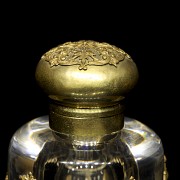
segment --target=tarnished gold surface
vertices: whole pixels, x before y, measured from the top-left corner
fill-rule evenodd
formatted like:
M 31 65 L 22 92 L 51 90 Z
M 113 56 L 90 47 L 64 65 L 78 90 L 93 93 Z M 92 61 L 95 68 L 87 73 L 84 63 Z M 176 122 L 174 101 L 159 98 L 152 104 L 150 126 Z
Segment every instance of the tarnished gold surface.
M 26 175 L 20 175 L 19 178 L 21 180 L 36 180 L 33 176 L 31 172 L 30 172 Z
M 101 108 L 75 108 L 63 106 L 51 103 L 50 106 L 50 110 L 49 115 L 50 121 L 49 123 L 51 128 L 55 130 L 55 131 L 62 132 L 65 134 L 72 134 L 77 136 L 90 137 L 103 136 L 107 134 L 111 134 L 112 132 L 116 132 L 120 130 L 123 126 L 125 121 L 121 120 L 124 118 L 122 111 L 123 111 L 123 107 L 119 106 L 120 105 Z M 62 124 L 61 126 L 56 124 L 60 123 L 59 122 Z
M 30 171 L 29 173 L 25 175 L 21 175 L 19 176 L 19 180 L 36 180 Z M 6 175 L 5 180 L 8 180 L 8 175 Z
M 163 176 L 163 180 L 168 180 L 168 176 L 170 176 L 168 174 L 166 162 L 167 162 L 166 156 L 164 156 L 164 167 Z
M 36 180 L 33 176 L 31 172 L 30 172 L 26 175 L 20 175 L 19 178 L 21 180 Z
M 121 49 L 107 43 L 102 42 L 102 43 L 89 40 L 81 40 L 83 41 L 71 42 L 61 44 L 45 53 L 42 57 L 37 66 L 36 73 L 35 75 L 38 83 L 49 97 L 50 99 L 50 127 L 54 130 L 66 134 L 82 136 L 99 136 L 115 132 L 121 129 L 124 123 L 123 120 L 123 105 L 122 101 L 127 93 L 134 87 L 138 79 L 138 71 L 136 66 L 130 56 Z
M 33 175 L 32 178 L 27 176 L 24 176 L 24 175 L 20 177 L 21 179 L 19 180 L 37 180 L 33 178 Z M 135 180 L 133 176 L 131 176 L 129 180 Z M 8 180 L 8 176 L 7 175 L 5 180 Z M 164 179 L 162 180 L 166 180 L 168 179 Z
M 79 65 L 79 70 L 87 70 L 87 66 L 92 65 L 104 65 L 108 64 L 116 66 L 120 61 L 124 60 L 125 56 L 129 57 L 128 56 L 123 50 L 107 43 L 101 43 L 93 41 L 87 41 L 83 40 L 85 41 L 72 42 L 68 42 L 53 48 L 42 56 L 42 60 L 43 59 L 49 62 L 51 66 L 64 65 Z
M 68 134 L 77 136 L 90 137 L 95 137 L 93 138 L 100 136 L 100 137 L 105 135 L 107 134 L 111 134 L 112 132 L 116 132 L 120 130 L 123 126 L 124 124 L 122 120 L 123 119 L 123 115 L 121 114 L 111 117 L 101 118 L 79 118 L 64 116 L 64 117 L 59 115 L 52 112 L 50 112 L 50 118 L 51 116 L 50 123 L 50 127 L 54 130 L 60 132 L 64 134 Z
M 132 175 L 129 180 L 135 180 L 135 179 Z

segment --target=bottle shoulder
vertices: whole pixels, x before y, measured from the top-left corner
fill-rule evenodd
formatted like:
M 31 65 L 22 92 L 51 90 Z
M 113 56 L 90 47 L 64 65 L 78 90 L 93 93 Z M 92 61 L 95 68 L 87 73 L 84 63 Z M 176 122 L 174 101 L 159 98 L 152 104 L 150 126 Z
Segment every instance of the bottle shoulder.
M 15 146 L 16 147 L 20 147 L 23 152 L 30 154 L 35 157 L 38 155 L 43 146 L 45 142 L 55 140 L 52 131 L 49 126 L 49 117 L 50 116 L 46 115 L 44 116 L 38 117 L 28 122 L 18 129 L 14 134 L 11 140 L 11 145 Z M 132 118 L 126 117 L 125 116 L 124 122 L 124 126 L 122 130 L 121 131 L 121 140 L 125 141 L 131 150 L 134 155 L 137 156 L 141 155 L 141 151 L 143 155 L 145 150 L 146 151 L 150 154 L 149 155 L 155 152 L 160 148 L 162 148 L 162 143 L 160 137 L 150 128 L 138 120 Z M 33 147 L 34 148 L 29 148 L 29 147 Z
M 148 157 L 155 157 L 161 155 L 161 157 L 164 153 L 163 147 L 161 139 L 157 133 L 148 126 L 138 120 L 132 118 L 126 117 L 125 118 L 125 122 L 124 127 L 122 130 L 122 139 L 126 142 L 135 158 L 140 159 L 142 160 L 147 158 Z
M 48 116 L 46 115 L 44 116 L 38 117 L 27 122 L 18 129 L 17 130 L 12 137 L 10 143 L 9 151 L 10 150 L 14 147 L 13 149 L 16 149 L 16 153 L 22 155 L 20 154 L 24 154 L 26 156 L 28 156 L 33 159 L 37 159 L 36 158 L 41 150 L 45 142 L 49 140 L 50 141 L 53 139 L 52 132 L 49 127 L 49 125 Z
M 38 117 L 28 122 L 18 129 L 14 134 L 12 138 L 10 143 L 9 154 L 9 168 L 11 173 L 10 177 L 15 174 L 19 174 L 20 169 L 13 170 L 15 166 L 19 167 L 22 162 L 26 162 L 24 166 L 20 166 L 22 169 L 26 169 L 27 163 L 31 173 L 34 166 L 40 164 L 45 161 L 50 162 L 56 162 L 58 158 L 61 158 L 59 162 L 64 163 L 70 163 L 74 162 L 74 159 L 68 159 L 70 154 L 74 157 L 78 157 L 72 153 L 78 153 L 82 151 L 82 149 L 78 149 L 74 150 L 67 144 L 66 140 L 60 141 L 54 136 L 54 132 L 50 129 L 49 124 L 49 116 L 44 116 Z M 104 143 L 103 147 L 104 147 L 102 156 L 107 151 L 107 156 L 105 159 L 101 159 L 100 164 L 105 165 L 107 158 L 110 158 L 107 162 L 111 162 L 112 157 L 117 156 L 117 154 L 120 154 L 120 159 L 124 161 L 128 170 L 128 165 L 129 161 L 135 163 L 134 167 L 138 166 L 139 176 L 142 179 L 146 179 L 146 176 L 154 178 L 156 175 L 156 179 L 160 179 L 162 175 L 163 167 L 163 161 L 164 153 L 162 144 L 161 140 L 157 134 L 150 128 L 141 122 L 133 118 L 125 117 L 124 122 L 124 127 L 116 137 L 108 144 Z M 91 150 L 88 152 L 94 152 L 93 157 L 99 156 L 100 152 L 96 149 L 95 151 Z M 86 144 L 80 147 L 83 148 L 83 152 L 86 152 L 87 148 L 92 148 L 91 147 L 87 147 Z M 85 162 L 84 166 L 78 165 L 78 167 L 86 167 L 87 164 Z M 119 163 L 119 159 L 113 158 L 113 162 L 117 160 Z M 81 152 L 79 155 L 82 162 Z M 97 165 L 100 161 L 96 161 Z M 13 164 L 14 160 L 17 163 Z M 122 157 L 125 155 L 124 160 Z M 80 162 L 78 161 L 75 165 Z

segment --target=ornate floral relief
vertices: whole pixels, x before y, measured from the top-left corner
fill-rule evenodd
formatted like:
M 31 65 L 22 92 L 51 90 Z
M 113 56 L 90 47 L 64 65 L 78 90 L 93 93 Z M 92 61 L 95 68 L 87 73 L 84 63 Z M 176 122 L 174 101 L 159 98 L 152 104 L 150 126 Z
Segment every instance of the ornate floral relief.
M 60 65 L 64 65 L 68 66 L 73 65 L 79 65 L 79 70 L 87 70 L 87 66 L 90 65 L 104 65 L 108 64 L 112 65 L 116 67 L 119 62 L 124 60 L 125 56 L 129 58 L 131 57 L 122 50 L 121 49 L 107 43 L 101 43 L 93 41 L 87 40 L 89 41 L 81 40 L 83 41 L 72 42 L 68 42 L 51 49 L 42 56 L 42 59 L 48 62 L 50 62 L 49 63 L 51 67 Z
M 33 176 L 31 172 L 30 172 L 26 175 L 20 175 L 19 178 L 21 180 L 36 180 Z

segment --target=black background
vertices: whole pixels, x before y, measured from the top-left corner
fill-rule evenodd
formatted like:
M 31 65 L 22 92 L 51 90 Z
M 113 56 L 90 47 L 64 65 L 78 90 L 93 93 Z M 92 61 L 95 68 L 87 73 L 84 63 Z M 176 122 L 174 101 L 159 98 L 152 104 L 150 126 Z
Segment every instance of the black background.
M 170 180 L 174 180 L 178 179 L 177 171 L 178 167 L 178 151 L 179 137 L 178 128 L 179 118 L 178 114 L 179 110 L 179 76 L 178 33 L 177 26 L 179 22 L 175 4 L 156 4 L 128 3 L 127 5 L 106 3 L 99 6 L 95 3 L 87 3 L 76 6 L 77 4 L 48 4 L 20 4 L 10 2 L 1 6 L 4 11 L 1 16 L 1 47 L 0 66 L 1 84 L 0 88 L 1 92 L 0 143 L 0 178 L 4 179 L 7 168 L 7 154 L 9 142 L 15 130 L 28 121 L 34 118 L 48 113 L 48 102 L 46 96 L 37 85 L 34 76 L 36 66 L 42 55 L 51 48 L 68 41 L 75 41 L 84 39 L 110 43 L 121 48 L 131 56 L 137 65 L 140 77 L 136 87 L 130 93 L 126 100 L 126 108 L 125 112 L 126 116 L 136 118 L 150 127 L 161 137 L 167 159 L 167 165 L 170 176 Z

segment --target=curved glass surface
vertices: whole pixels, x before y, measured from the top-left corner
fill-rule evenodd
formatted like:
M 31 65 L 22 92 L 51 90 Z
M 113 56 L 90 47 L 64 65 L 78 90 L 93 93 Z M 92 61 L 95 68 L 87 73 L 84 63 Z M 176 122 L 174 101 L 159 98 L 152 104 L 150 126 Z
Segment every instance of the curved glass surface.
M 48 116 L 43 116 L 32 120 L 21 127 L 16 131 L 11 140 L 9 148 L 8 165 L 8 172 L 9 180 L 13 180 L 31 177 L 31 180 L 35 179 L 40 180 L 53 179 L 57 180 L 61 179 L 68 180 L 117 180 L 131 180 L 135 179 L 144 180 L 162 180 L 163 174 L 163 160 L 164 154 L 161 140 L 155 132 L 141 122 L 131 118 L 125 117 L 125 122 L 124 127 L 120 133 L 115 135 L 113 138 L 101 142 L 81 141 L 79 144 L 75 139 L 59 136 L 57 136 L 49 127 Z

